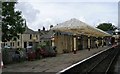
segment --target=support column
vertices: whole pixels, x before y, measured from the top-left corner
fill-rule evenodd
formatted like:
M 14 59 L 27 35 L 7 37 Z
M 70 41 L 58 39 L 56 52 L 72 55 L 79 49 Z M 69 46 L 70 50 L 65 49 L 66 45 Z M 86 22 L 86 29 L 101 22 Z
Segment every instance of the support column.
M 74 54 L 76 54 L 76 49 L 77 51 L 76 46 L 76 35 L 74 35 Z
M 53 36 L 52 41 L 52 47 L 56 46 L 55 45 L 55 38 Z
M 90 36 L 88 36 L 88 49 L 90 52 L 90 46 L 91 48 L 90 43 Z
M 65 42 L 65 47 L 66 45 L 65 49 L 67 50 L 67 44 L 68 36 L 66 34 L 65 39 L 66 37 Z

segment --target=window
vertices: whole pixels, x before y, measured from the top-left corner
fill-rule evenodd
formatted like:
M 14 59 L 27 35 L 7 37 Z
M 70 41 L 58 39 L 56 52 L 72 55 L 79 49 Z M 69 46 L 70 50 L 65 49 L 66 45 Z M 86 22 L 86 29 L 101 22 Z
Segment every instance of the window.
M 20 39 L 20 35 L 18 35 L 18 39 Z
M 12 46 L 12 42 L 11 41 L 10 46 Z
M 120 34 L 120 32 L 117 33 Z
M 5 42 L 4 45 L 5 47 Z
M 24 48 L 28 47 L 27 46 L 27 42 L 24 42 Z
M 36 39 L 38 39 L 38 35 L 36 35 Z
M 18 45 L 19 47 L 19 43 L 18 41 Z
M 13 41 L 17 41 L 18 37 L 13 37 L 12 39 Z
M 13 41 L 13 45 L 14 47 L 14 43 Z
M 30 34 L 30 39 L 32 39 L 32 34 Z
M 34 44 L 31 42 L 29 42 L 29 46 L 32 46 Z

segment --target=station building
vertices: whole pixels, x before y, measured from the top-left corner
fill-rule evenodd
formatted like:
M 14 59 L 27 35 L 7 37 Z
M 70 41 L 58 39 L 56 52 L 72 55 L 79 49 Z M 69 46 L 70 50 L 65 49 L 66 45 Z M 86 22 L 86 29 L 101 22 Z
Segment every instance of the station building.
M 51 27 L 51 31 L 55 32 L 54 33 L 51 39 L 52 42 L 51 43 L 52 46 L 56 46 L 57 48 L 58 53 L 70 52 L 80 50 L 91 48 L 95 48 L 95 41 L 98 40 L 99 44 L 99 46 L 101 46 L 105 43 L 103 42 L 108 42 L 108 39 L 111 35 L 99 29 L 91 27 L 91 26 L 77 19 L 73 18 L 74 19 L 71 19 L 62 23 L 58 24 L 52 28 Z

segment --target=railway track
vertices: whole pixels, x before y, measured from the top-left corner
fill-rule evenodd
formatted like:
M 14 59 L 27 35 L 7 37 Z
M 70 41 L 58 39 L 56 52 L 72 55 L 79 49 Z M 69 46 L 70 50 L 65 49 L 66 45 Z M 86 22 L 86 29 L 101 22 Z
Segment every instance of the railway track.
M 96 64 L 96 65 L 91 68 L 87 73 L 88 74 L 90 74 L 94 72 L 101 72 L 107 74 L 108 73 L 111 66 L 117 56 L 118 52 L 118 49 L 114 49 L 111 53 L 106 56 L 101 60 L 97 63 Z
M 111 66 L 112 68 L 114 61 L 115 63 L 116 57 L 117 57 L 119 52 L 120 52 L 119 49 L 120 49 L 120 45 L 119 45 L 114 48 L 107 49 L 98 53 L 83 61 L 75 65 L 70 67 L 71 68 L 68 68 L 65 70 L 58 73 L 59 74 L 70 73 L 74 74 L 72 73 L 75 72 L 75 74 L 91 74 L 95 73 L 108 74 L 109 72 L 113 72 L 110 70 L 112 69 Z

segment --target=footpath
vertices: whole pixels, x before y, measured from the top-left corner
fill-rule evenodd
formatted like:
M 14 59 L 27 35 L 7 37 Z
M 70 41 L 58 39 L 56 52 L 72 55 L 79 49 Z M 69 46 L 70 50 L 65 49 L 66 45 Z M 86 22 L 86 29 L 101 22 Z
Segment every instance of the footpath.
M 1 71 L 6 72 L 58 72 L 72 65 L 73 64 L 74 64 L 80 61 L 93 55 L 98 52 L 111 47 L 107 46 L 104 46 L 106 47 L 99 47 L 98 49 L 96 48 L 92 49 L 89 51 L 86 49 L 77 51 L 75 55 L 73 52 L 69 53 L 62 54 L 58 55 L 55 57 L 50 57 L 34 61 L 26 61 L 21 63 L 6 65 L 6 68 L 2 68 L 4 69 Z

